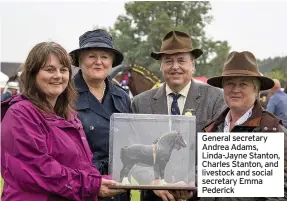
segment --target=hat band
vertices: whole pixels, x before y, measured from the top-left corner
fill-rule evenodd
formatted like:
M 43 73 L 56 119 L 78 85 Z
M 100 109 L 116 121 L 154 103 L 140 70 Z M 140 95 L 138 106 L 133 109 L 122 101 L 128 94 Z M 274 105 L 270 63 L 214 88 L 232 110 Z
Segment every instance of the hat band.
M 113 47 L 112 47 L 108 44 L 100 42 L 95 42 L 97 43 L 88 43 L 80 47 L 83 48 L 106 48 L 113 49 Z
M 103 37 L 102 38 L 96 37 L 91 37 L 87 38 L 81 41 L 80 43 L 80 47 L 83 47 L 87 45 L 87 44 L 96 43 L 103 43 L 107 44 L 111 47 L 113 47 L 113 42 L 107 38 Z
M 224 71 L 222 74 L 222 76 L 233 76 L 231 75 L 238 76 L 262 76 L 257 72 L 256 72 L 245 70 L 226 70 L 228 71 Z
M 156 54 L 168 54 L 177 52 L 181 53 L 179 52 L 190 52 L 194 50 L 195 49 L 189 48 L 183 48 L 179 49 L 168 49 L 160 50 L 160 52 L 153 52 Z

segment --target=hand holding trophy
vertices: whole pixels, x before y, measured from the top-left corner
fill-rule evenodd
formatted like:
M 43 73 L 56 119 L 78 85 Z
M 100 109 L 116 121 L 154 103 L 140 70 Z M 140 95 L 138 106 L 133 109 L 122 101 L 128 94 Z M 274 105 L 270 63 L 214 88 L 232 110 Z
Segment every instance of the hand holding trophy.
M 188 184 L 195 181 L 195 164 L 196 152 L 195 148 L 196 138 L 196 117 L 191 115 L 153 115 L 146 114 L 144 115 L 136 114 L 115 113 L 111 116 L 110 135 L 110 158 L 109 165 L 110 173 L 114 180 L 119 182 L 111 188 L 135 190 L 152 190 L 165 201 L 171 201 L 181 199 L 187 199 L 192 196 L 191 191 L 195 190 L 195 187 Z
M 110 180 L 102 178 L 101 186 L 100 189 L 99 193 L 99 197 L 111 197 L 124 192 L 127 190 L 121 189 L 112 189 L 109 187 L 116 185 L 117 183 L 116 181 L 112 180 Z

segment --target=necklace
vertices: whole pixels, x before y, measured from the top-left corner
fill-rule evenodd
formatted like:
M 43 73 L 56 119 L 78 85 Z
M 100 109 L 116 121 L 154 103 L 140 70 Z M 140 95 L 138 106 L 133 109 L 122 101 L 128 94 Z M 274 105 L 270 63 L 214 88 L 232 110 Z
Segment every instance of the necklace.
M 106 83 L 104 81 L 104 86 L 103 90 L 102 95 L 98 100 L 102 100 L 105 94 L 106 87 Z

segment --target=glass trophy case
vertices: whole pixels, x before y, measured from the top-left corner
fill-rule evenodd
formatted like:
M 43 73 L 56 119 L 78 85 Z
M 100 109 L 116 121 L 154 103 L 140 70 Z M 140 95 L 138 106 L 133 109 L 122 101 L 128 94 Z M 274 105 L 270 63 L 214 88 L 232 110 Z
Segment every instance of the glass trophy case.
M 196 116 L 170 115 L 140 114 L 134 114 L 118 113 L 111 116 L 110 125 L 110 138 L 109 149 L 110 153 L 109 164 L 109 172 L 112 176 L 112 179 L 119 183 L 113 188 L 136 189 L 140 189 L 191 190 L 195 190 L 196 168 Z

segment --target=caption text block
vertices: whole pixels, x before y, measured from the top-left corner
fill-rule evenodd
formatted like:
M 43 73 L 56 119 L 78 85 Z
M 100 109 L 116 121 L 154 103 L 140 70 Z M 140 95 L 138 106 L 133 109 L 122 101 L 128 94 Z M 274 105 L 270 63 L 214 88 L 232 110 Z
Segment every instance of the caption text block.
M 198 193 L 199 197 L 284 197 L 284 133 L 199 133 L 198 138 Z

